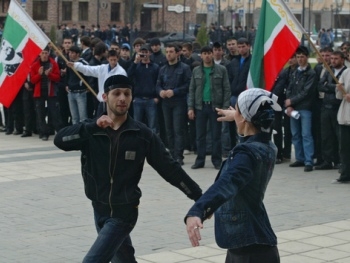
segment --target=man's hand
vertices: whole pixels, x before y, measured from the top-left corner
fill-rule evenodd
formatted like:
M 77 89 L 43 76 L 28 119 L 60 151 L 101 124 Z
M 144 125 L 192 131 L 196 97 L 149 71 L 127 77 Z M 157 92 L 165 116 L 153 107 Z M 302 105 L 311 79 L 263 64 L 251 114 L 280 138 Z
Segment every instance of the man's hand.
M 49 69 L 45 70 L 45 75 L 47 76 L 52 72 L 52 68 L 50 67 Z
M 67 67 L 74 68 L 74 62 L 68 62 L 66 63 Z
M 161 90 L 159 94 L 160 96 L 160 97 L 164 99 L 164 98 L 168 97 L 166 96 L 166 92 L 167 91 L 163 90 L 162 91 Z
M 24 87 L 29 91 L 34 90 L 30 87 L 29 83 L 25 82 Z
M 203 225 L 200 218 L 198 217 L 188 217 L 186 220 L 186 227 L 189 238 L 193 247 L 198 246 L 199 246 L 199 240 L 201 240 L 200 230 L 199 232 L 199 230 L 203 228 Z
M 136 54 L 135 57 L 134 63 L 137 64 L 140 62 L 142 58 L 141 58 L 139 54 Z
M 286 109 L 287 107 L 291 106 L 291 100 L 290 99 L 286 99 L 285 101 L 285 105 Z
M 165 91 L 166 93 L 166 97 L 169 98 L 173 97 L 174 95 L 174 91 L 170 89 Z
M 42 65 L 39 69 L 38 73 L 40 74 L 38 75 L 43 75 L 44 71 L 44 67 Z
M 235 110 L 231 105 L 227 110 L 216 108 L 214 109 L 218 112 L 216 113 L 222 117 L 218 117 L 217 120 L 218 121 L 222 122 L 223 121 L 234 121 L 234 116 Z
M 188 113 L 188 117 L 190 120 L 194 120 L 195 118 L 194 110 L 189 110 Z
M 112 119 L 108 116 L 106 115 L 102 115 L 96 122 L 97 126 L 102 127 L 100 128 L 105 128 L 109 127 L 113 128 L 114 127 L 114 123 Z
M 294 111 L 294 108 L 293 107 L 289 107 L 285 110 L 287 111 L 286 113 L 290 118 L 291 116 L 292 111 Z
M 350 102 L 350 94 L 346 94 L 345 97 L 346 101 L 349 102 Z

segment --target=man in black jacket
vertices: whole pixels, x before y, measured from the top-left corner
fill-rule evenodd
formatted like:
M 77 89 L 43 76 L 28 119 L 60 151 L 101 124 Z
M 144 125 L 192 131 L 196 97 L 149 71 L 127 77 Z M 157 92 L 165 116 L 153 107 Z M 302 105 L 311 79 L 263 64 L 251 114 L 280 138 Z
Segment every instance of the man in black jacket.
M 333 169 L 333 163 L 335 168 L 339 168 L 339 131 L 339 125 L 337 119 L 337 115 L 338 111 L 341 101 L 336 98 L 336 84 L 330 73 L 327 70 L 321 79 L 318 84 L 318 91 L 324 93 L 322 102 L 320 119 L 321 121 L 320 128 L 321 132 L 322 148 L 322 155 L 323 163 L 314 167 L 317 170 L 324 170 Z M 332 70 L 337 79 L 339 79 L 344 70 L 347 68 L 344 64 L 345 55 L 340 51 L 334 51 L 331 56 L 331 60 Z
M 103 98 L 107 106 L 107 112 L 96 120 L 89 120 L 60 130 L 56 136 L 54 142 L 56 146 L 65 151 L 81 150 L 82 175 L 85 187 L 85 194 L 92 202 L 98 236 L 82 263 L 107 263 L 111 261 L 117 263 L 136 263 L 134 252 L 130 237 L 130 233 L 133 229 L 136 223 L 138 215 L 138 208 L 141 192 L 138 186 L 141 176 L 145 160 L 167 181 L 185 193 L 190 199 L 198 200 L 202 193 L 200 188 L 174 160 L 166 150 L 159 137 L 143 124 L 131 118 L 128 114 L 129 107 L 132 100 L 131 82 L 127 77 L 120 75 L 112 75 L 105 81 Z
M 239 95 L 242 92 L 246 89 L 247 82 L 250 65 L 251 60 L 250 47 L 251 47 L 248 39 L 244 38 L 239 38 L 237 42 L 238 52 L 239 52 L 239 56 L 233 59 L 227 67 L 228 74 L 231 85 L 231 106 L 235 107 L 236 102 Z M 229 122 L 230 127 L 231 143 L 231 148 L 235 147 L 237 140 L 237 136 L 236 127 L 234 122 Z
M 317 88 L 317 80 L 315 71 L 310 66 L 308 62 L 309 52 L 307 48 L 301 45 L 296 52 L 296 56 L 298 63 L 298 69 L 294 71 L 290 82 L 286 91 L 286 95 L 285 106 L 287 111 L 287 115 L 291 117 L 291 122 L 292 140 L 295 151 L 295 157 L 296 161 L 289 166 L 291 167 L 305 167 L 303 171 L 308 172 L 313 171 L 314 142 L 311 130 L 312 128 L 312 109 Z M 296 112 L 301 115 L 298 116 L 294 115 Z

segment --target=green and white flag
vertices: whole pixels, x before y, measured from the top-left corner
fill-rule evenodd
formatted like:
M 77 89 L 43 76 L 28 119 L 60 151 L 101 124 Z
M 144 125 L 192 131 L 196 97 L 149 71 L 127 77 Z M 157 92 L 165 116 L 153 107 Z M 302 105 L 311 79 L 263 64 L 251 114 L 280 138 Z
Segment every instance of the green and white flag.
M 270 91 L 279 73 L 287 62 L 295 52 L 300 43 L 302 36 L 305 31 L 293 14 L 285 4 L 283 0 L 263 0 L 260 14 L 260 18 L 251 61 L 247 84 L 247 88 L 263 88 Z
M 40 53 L 48 44 L 50 40 L 25 11 L 16 0 L 12 0 L 9 7 L 1 44 L 0 57 L 0 101 L 4 106 L 9 107 L 24 83 L 30 71 L 30 67 Z

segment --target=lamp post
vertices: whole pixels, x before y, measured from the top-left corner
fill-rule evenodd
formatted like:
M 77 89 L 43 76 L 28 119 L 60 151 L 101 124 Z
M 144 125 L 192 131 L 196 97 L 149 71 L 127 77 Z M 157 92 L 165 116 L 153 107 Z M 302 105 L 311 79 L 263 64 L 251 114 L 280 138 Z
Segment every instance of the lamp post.
M 99 25 L 99 20 L 100 6 L 100 0 L 97 0 L 97 16 L 96 20 L 97 18 L 96 23 L 97 25 L 95 26 Z
M 186 8 L 186 0 L 184 0 L 183 7 L 183 40 L 185 40 L 185 36 L 186 22 L 185 20 L 186 18 L 185 12 Z

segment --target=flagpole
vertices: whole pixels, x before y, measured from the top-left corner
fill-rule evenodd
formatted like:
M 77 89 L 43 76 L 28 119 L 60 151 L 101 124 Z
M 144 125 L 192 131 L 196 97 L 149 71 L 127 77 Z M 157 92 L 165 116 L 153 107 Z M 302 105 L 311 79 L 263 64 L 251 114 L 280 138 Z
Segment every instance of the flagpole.
M 97 95 L 96 93 L 86 81 L 77 70 L 73 67 L 70 68 L 73 70 L 73 71 L 81 80 L 85 85 L 90 92 L 96 97 L 97 97 Z M 52 42 L 49 43 L 49 44 L 57 53 L 67 64 L 69 62 L 60 49 Z
M 329 66 L 328 63 L 326 63 L 319 51 L 311 40 L 309 35 L 308 33 L 304 33 L 304 35 L 307 39 L 309 43 L 313 48 L 318 56 L 321 60 L 324 66 L 331 76 L 336 83 L 337 84 L 339 84 L 339 80 L 338 80 Z M 346 94 L 345 90 L 341 87 L 340 88 L 341 93 L 342 91 L 343 96 L 347 95 Z

